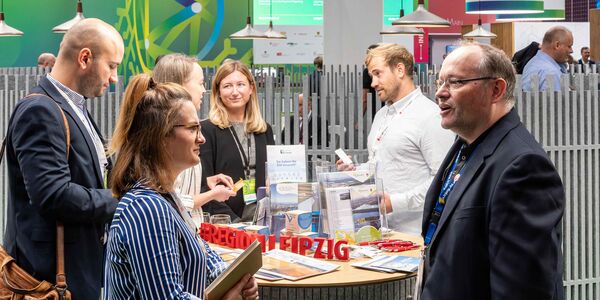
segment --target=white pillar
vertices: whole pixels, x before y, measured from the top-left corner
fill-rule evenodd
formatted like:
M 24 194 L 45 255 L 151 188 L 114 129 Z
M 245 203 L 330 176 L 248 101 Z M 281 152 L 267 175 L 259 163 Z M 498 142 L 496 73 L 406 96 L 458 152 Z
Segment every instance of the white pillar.
M 364 61 L 366 50 L 370 44 L 381 42 L 381 37 L 379 33 L 382 29 L 383 17 L 383 0 L 324 0 L 323 5 L 324 57 L 324 65 L 362 65 Z

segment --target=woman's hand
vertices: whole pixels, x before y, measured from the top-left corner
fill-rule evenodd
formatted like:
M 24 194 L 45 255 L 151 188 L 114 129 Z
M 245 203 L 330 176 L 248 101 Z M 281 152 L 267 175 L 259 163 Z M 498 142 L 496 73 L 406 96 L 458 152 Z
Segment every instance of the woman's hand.
M 206 178 L 207 185 L 210 190 L 214 189 L 218 184 L 222 184 L 231 189 L 233 189 L 234 182 L 233 181 L 231 177 L 220 173 L 216 175 L 212 176 Z
M 211 196 L 211 200 L 215 200 L 221 202 L 223 202 L 227 200 L 231 197 L 236 196 L 237 193 L 232 190 L 232 189 L 222 185 L 217 185 L 212 189 L 210 190 Z
M 225 294 L 222 300 L 239 300 L 241 295 L 244 300 L 250 300 L 259 299 L 258 291 L 258 287 L 255 279 L 249 274 L 245 274 L 239 282 L 231 289 Z M 213 300 L 212 298 L 208 300 Z

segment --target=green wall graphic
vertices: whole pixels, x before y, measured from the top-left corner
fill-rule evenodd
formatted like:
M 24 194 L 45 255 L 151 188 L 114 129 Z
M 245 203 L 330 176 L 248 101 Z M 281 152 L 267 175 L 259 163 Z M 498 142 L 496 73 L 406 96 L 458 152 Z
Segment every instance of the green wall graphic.
M 155 58 L 159 55 L 174 52 L 179 52 L 198 57 L 202 66 L 217 66 L 226 58 L 241 59 L 247 63 L 251 62 L 252 41 L 231 40 L 227 37 L 244 26 L 247 7 L 245 2 L 236 0 L 83 0 L 84 16 L 99 18 L 115 26 L 125 41 L 125 55 L 119 72 L 127 77 L 150 70 L 154 65 Z M 73 17 L 75 12 L 75 0 L 56 0 L 50 1 L 28 0 L 4 0 L 4 8 L 7 23 L 25 33 L 23 37 L 8 37 L 0 38 L 0 67 L 17 66 L 34 66 L 38 55 L 43 52 L 57 53 L 62 34 L 52 33 L 51 28 Z

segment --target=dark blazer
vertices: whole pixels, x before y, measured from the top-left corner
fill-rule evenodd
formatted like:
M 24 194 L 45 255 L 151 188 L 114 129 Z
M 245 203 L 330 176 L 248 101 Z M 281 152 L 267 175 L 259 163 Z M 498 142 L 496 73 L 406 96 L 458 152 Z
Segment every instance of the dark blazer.
M 560 225 L 565 203 L 564 189 L 561 180 L 547 154 L 520 122 L 518 115 L 514 109 L 489 129 L 481 144 L 475 149 L 462 174 L 448 198 L 436 232 L 426 253 L 424 282 L 422 299 L 543 299 L 563 299 L 561 235 Z M 447 155 L 426 196 L 424 209 L 423 236 L 427 230 L 432 210 L 440 194 L 442 175 L 463 142 L 457 140 Z
M 6 156 L 9 185 L 6 231 L 4 237 L 4 247 L 16 260 L 18 264 L 38 279 L 55 282 L 56 220 L 65 222 L 65 264 L 68 287 L 75 299 L 99 299 L 103 270 L 103 246 L 101 242 L 106 223 L 111 220 L 118 201 L 112 197 L 109 190 L 104 189 L 96 152 L 91 138 L 72 108 L 48 79 L 44 76 L 32 92 L 49 96 L 33 96 L 20 101 L 13 112 L 8 128 Z M 64 111 L 70 128 L 71 147 L 68 162 L 66 155 L 66 137 L 64 123 L 59 109 L 53 101 L 57 102 Z
M 310 147 L 312 147 L 314 139 L 316 139 L 316 143 L 317 147 L 321 147 L 322 143 L 322 137 L 321 139 L 322 131 L 322 119 L 319 117 L 317 117 L 316 132 L 315 131 L 316 136 L 313 136 L 313 132 L 312 127 L 314 117 L 311 115 L 309 118 L 305 128 L 301 131 L 301 135 L 306 130 L 307 134 L 307 138 L 308 142 L 302 141 Z M 291 136 L 289 140 L 293 143 L 295 129 L 294 128 L 295 120 L 294 116 L 290 116 L 290 122 L 289 131 Z M 325 126 L 326 136 L 325 135 L 326 147 L 328 144 L 329 135 L 328 126 L 329 122 L 325 122 Z M 286 137 L 286 131 L 287 130 L 283 129 L 281 134 L 284 141 Z
M 234 139 L 229 129 L 221 129 L 217 126 L 213 124 L 208 119 L 201 122 L 202 132 L 206 140 L 205 144 L 200 146 L 200 154 L 202 162 L 202 191 L 208 190 L 206 183 L 206 178 L 220 173 L 230 176 L 235 183 L 241 178 L 245 178 L 244 165 Z M 266 145 L 275 145 L 271 126 L 267 124 L 267 132 L 254 135 L 256 146 L 256 188 L 265 186 L 265 164 L 267 160 L 266 153 Z M 241 218 L 245 205 L 243 198 L 243 192 L 241 188 L 235 196 L 224 202 L 211 201 L 203 206 L 203 210 L 211 214 L 229 214 L 233 220 Z

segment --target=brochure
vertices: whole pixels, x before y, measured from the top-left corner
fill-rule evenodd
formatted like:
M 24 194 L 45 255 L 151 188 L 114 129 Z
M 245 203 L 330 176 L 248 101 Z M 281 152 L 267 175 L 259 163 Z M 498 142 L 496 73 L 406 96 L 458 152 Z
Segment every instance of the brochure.
M 209 299 L 221 299 L 225 293 L 231 289 L 246 273 L 255 274 L 261 267 L 263 263 L 262 260 L 262 256 L 260 244 L 256 239 L 243 253 L 230 264 L 228 268 L 223 271 L 206 289 L 205 292 Z
M 374 264 L 379 262 L 380 261 L 385 260 L 389 258 L 389 256 L 385 255 L 381 255 L 383 256 L 378 256 L 369 260 L 358 262 L 351 264 L 351 266 L 364 269 L 382 272 L 390 273 L 394 273 L 397 271 L 396 270 L 385 267 L 378 267 L 374 266 Z
M 401 272 L 407 272 L 409 273 L 417 271 L 419 264 L 419 257 L 401 256 L 390 256 L 386 258 L 373 263 L 372 266 L 377 267 L 383 267 L 395 270 Z
M 304 145 L 267 145 L 267 175 L 271 184 L 283 182 L 306 182 L 307 180 L 306 158 L 305 147 Z
M 309 277 L 323 274 L 331 272 L 339 268 L 339 265 L 334 264 L 318 260 L 308 257 L 285 251 L 276 249 L 265 252 L 263 259 L 263 266 L 260 270 L 261 274 L 266 274 L 294 281 Z

